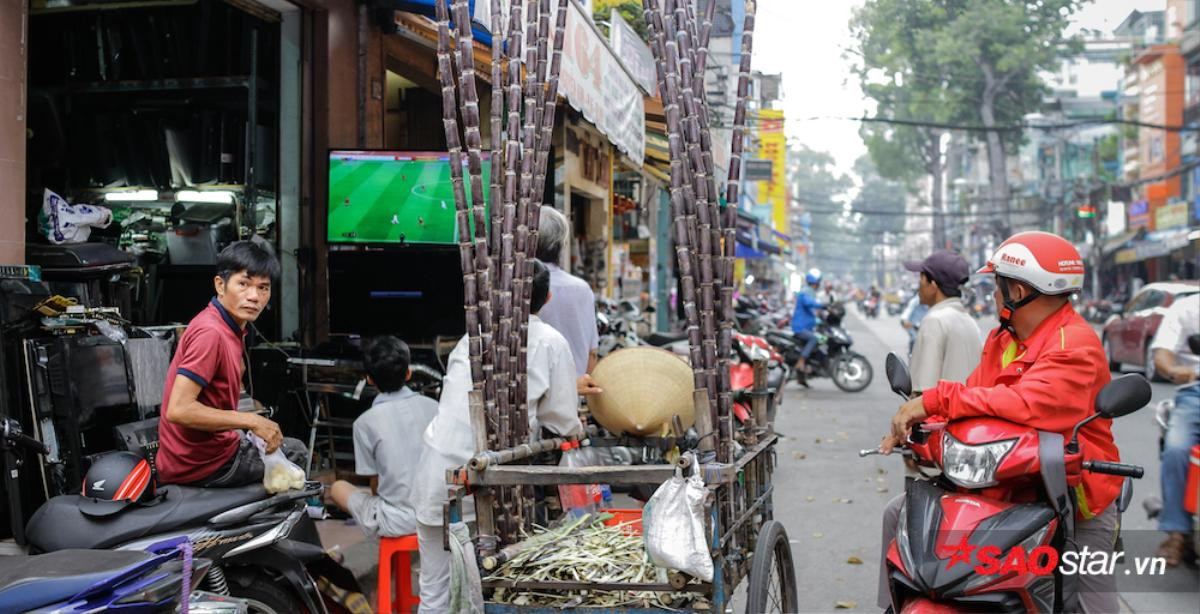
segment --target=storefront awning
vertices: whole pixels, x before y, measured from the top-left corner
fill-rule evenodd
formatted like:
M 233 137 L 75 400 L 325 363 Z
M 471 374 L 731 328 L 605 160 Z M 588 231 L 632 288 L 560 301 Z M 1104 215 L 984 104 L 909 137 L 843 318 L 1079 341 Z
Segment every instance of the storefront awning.
M 1105 239 L 1102 248 L 1102 253 L 1106 256 L 1116 250 L 1119 249 L 1131 240 L 1138 234 L 1139 230 L 1135 229 Z
M 1198 229 L 1192 228 L 1182 228 L 1163 231 L 1159 231 L 1147 234 L 1145 240 L 1133 242 L 1130 246 L 1117 252 L 1114 259 L 1117 264 L 1125 264 L 1169 255 L 1173 251 L 1187 246 L 1191 240 L 1190 235 Z

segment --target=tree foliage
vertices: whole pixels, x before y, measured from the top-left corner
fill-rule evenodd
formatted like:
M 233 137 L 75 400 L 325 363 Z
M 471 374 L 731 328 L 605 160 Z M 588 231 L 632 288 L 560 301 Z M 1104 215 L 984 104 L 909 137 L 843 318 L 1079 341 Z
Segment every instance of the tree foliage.
M 1063 51 L 1078 44 L 1062 34 L 1071 17 L 1086 0 L 868 0 L 855 14 L 850 25 L 858 43 L 859 64 L 857 71 L 864 93 L 877 103 L 877 116 L 937 123 L 994 126 L 1012 124 L 1039 108 L 1045 88 L 1037 73 L 1055 68 Z M 879 125 L 865 125 L 861 134 L 875 163 L 883 176 L 911 181 L 923 173 L 941 172 L 934 159 L 939 128 Z M 1022 135 L 1019 131 L 972 132 L 972 137 L 987 142 L 992 202 L 997 204 L 1009 202 L 1004 153 L 1014 151 Z
M 630 24 L 644 42 L 648 42 L 649 38 L 641 0 L 594 0 L 593 7 L 593 21 L 608 33 L 608 29 L 606 25 L 610 18 L 612 9 L 616 9 L 623 19 Z

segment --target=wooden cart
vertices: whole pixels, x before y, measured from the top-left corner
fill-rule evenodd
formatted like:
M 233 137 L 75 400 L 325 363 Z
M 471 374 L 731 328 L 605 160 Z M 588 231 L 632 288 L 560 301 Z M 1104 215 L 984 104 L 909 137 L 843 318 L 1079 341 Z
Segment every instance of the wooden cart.
M 790 545 L 782 523 L 773 519 L 773 475 L 778 438 L 765 415 L 770 393 L 765 386 L 765 365 L 755 365 L 764 374 L 756 391 L 754 419 L 742 432 L 743 451 L 732 463 L 704 462 L 697 468 L 710 493 L 706 504 L 709 545 L 714 565 L 713 582 L 700 582 L 673 571 L 669 583 L 605 584 L 557 581 L 521 582 L 483 579 L 485 601 L 495 588 L 542 592 L 593 590 L 693 593 L 704 596 L 703 607 L 681 610 L 725 612 L 736 588 L 747 577 L 746 613 L 795 612 L 798 606 L 796 581 Z M 478 560 L 494 554 L 501 546 L 495 508 L 495 496 L 500 490 L 531 486 L 554 487 L 559 485 L 600 483 L 612 485 L 656 487 L 673 477 L 677 466 L 691 472 L 691 456 L 683 456 L 676 464 L 576 467 L 517 464 L 543 450 L 553 449 L 563 440 L 548 440 L 540 444 L 478 455 L 465 467 L 447 472 L 455 495 L 447 509 L 447 523 L 460 520 L 461 498 L 470 491 L 476 498 L 478 531 L 482 538 L 476 540 Z M 559 612 L 560 608 L 489 603 L 485 606 L 488 613 Z M 595 446 L 644 444 L 654 447 L 656 438 L 592 439 Z M 585 611 L 624 612 L 665 611 L 657 608 L 589 608 L 585 605 L 573 609 Z M 707 396 L 696 394 L 699 403 Z

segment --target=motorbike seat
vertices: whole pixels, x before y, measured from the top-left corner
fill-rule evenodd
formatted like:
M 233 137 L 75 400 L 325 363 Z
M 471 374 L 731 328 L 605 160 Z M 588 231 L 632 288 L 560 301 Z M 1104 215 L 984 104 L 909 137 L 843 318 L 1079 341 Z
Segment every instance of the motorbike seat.
M 650 345 L 659 347 L 687 339 L 687 332 L 654 332 L 643 339 Z
M 145 551 L 63 550 L 54 553 L 31 556 L 0 557 L 0 612 L 21 612 L 41 608 L 61 601 L 65 601 L 96 584 L 117 576 L 129 568 L 135 567 L 153 556 Z
M 249 503 L 265 499 L 268 495 L 260 483 L 236 488 L 200 488 L 176 485 L 169 485 L 159 489 L 164 498 L 155 504 L 131 507 L 113 516 L 105 517 L 92 517 L 84 515 L 78 508 L 79 495 L 63 495 L 52 498 L 36 511 L 26 527 L 27 540 L 36 551 L 49 552 L 74 548 L 106 549 L 144 537 L 159 534 L 183 527 L 201 526 L 218 513 Z

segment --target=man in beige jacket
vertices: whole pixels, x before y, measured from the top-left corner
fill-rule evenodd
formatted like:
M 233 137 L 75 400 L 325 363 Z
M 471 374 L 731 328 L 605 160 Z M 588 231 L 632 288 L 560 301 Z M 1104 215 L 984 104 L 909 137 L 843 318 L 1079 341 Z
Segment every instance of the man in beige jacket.
M 940 250 L 921 261 L 909 261 L 904 264 L 906 269 L 920 274 L 918 296 L 921 303 L 930 307 L 921 321 L 910 361 L 913 393 L 934 387 L 940 379 L 964 382 L 980 362 L 982 350 L 981 332 L 961 301 L 961 286 L 968 280 L 970 269 L 964 258 L 956 253 Z M 891 604 L 885 564 L 887 550 L 894 537 L 904 497 L 902 493 L 890 501 L 884 511 L 881 560 L 877 604 L 881 608 L 888 608 Z
M 961 301 L 961 285 L 968 280 L 969 266 L 963 257 L 953 252 L 938 250 L 922 261 L 905 262 L 905 268 L 920 274 L 918 294 L 921 303 L 930 309 L 921 321 L 912 354 L 910 367 L 914 393 L 935 386 L 940 379 L 963 382 L 979 363 L 982 350 L 981 332 Z

